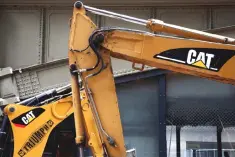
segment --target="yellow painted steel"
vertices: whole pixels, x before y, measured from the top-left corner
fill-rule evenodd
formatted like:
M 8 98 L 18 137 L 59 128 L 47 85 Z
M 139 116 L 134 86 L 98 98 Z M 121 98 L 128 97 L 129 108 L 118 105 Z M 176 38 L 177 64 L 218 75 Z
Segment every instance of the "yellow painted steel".
M 74 77 L 72 74 L 71 81 L 72 93 L 74 113 L 75 129 L 76 127 L 75 132 L 76 134 L 75 141 L 77 145 L 81 144 L 85 142 L 84 140 L 85 136 L 84 129 L 84 124 L 82 112 L 81 102 L 80 95 L 80 91 L 78 81 L 78 76 L 75 75 Z
M 101 137 L 108 152 L 108 155 L 112 157 L 126 157 L 126 151 L 125 147 L 122 127 L 119 110 L 114 80 L 112 71 L 111 67 L 110 56 L 109 52 L 105 51 L 100 52 L 104 61 L 107 66 L 100 74 L 95 76 L 88 79 L 88 85 L 91 90 L 95 103 L 98 113 L 100 119 L 103 127 L 106 132 L 115 140 L 117 147 L 114 147 L 109 144 L 106 137 L 102 132 Z M 88 40 L 91 34 L 96 28 L 95 24 L 85 15 L 85 11 L 83 8 L 81 9 L 74 8 L 73 15 L 71 22 L 70 36 L 69 41 L 69 49 L 72 51 L 69 51 L 69 65 L 76 64 L 78 69 L 86 69 L 94 66 L 97 61 L 95 54 L 89 46 Z M 96 69 L 89 72 L 82 73 L 82 80 L 85 80 L 85 78 L 89 73 L 93 73 L 98 70 Z M 76 50 L 82 52 L 76 52 L 71 50 Z M 72 86 L 72 88 L 78 88 L 80 87 Z
M 127 60 L 135 63 L 139 63 L 159 68 L 170 70 L 176 72 L 202 77 L 223 82 L 233 84 L 235 84 L 235 71 L 231 69 L 235 64 L 235 56 L 233 55 L 231 59 L 226 62 L 219 71 L 210 71 L 205 68 L 199 68 L 195 66 L 191 66 L 186 64 L 181 64 L 174 62 L 152 57 L 159 54 L 162 52 L 179 48 L 205 48 L 231 50 L 235 52 L 235 45 L 224 44 L 211 42 L 207 42 L 199 40 L 191 40 L 187 39 L 153 35 L 123 31 L 116 30 L 105 34 L 105 40 L 103 44 L 102 44 L 105 49 L 109 50 L 111 55 L 116 58 Z M 222 51 L 221 53 L 227 53 Z M 228 53 L 223 55 L 229 55 Z
M 171 24 L 164 23 L 163 21 L 155 19 L 151 19 L 146 23 L 146 27 L 152 31 L 155 32 L 164 32 L 169 34 L 173 34 L 179 36 L 188 38 L 192 39 L 196 39 L 200 40 L 214 42 L 227 44 L 225 43 L 234 44 L 235 44 L 235 42 L 233 38 L 212 34 L 200 31 L 179 26 Z
M 8 115 L 11 125 L 13 133 L 14 141 L 14 157 L 41 157 L 43 153 L 46 144 L 49 136 L 52 130 L 62 121 L 73 113 L 73 109 L 72 96 L 67 97 L 55 102 L 38 107 L 33 107 L 25 106 L 17 104 L 11 104 L 7 105 L 4 109 L 4 113 Z M 37 109 L 41 111 L 44 110 L 41 114 L 37 116 L 35 109 Z M 15 118 L 19 117 L 19 124 L 13 123 Z M 27 122 L 27 125 L 20 125 L 21 122 Z M 20 115 L 25 114 L 23 117 Z
M 54 127 L 55 127 L 61 122 L 73 113 L 74 113 L 73 105 L 72 96 L 62 99 L 50 104 L 46 104 L 40 107 L 30 107 L 17 104 L 10 104 L 5 107 L 4 111 L 8 116 L 11 123 L 14 139 L 14 157 L 22 156 L 27 157 L 41 157 L 45 147 L 47 141 L 50 134 Z M 84 122 L 82 123 L 85 127 L 87 143 L 95 157 L 103 157 L 105 153 L 104 152 L 103 147 L 96 124 L 94 120 L 94 117 L 92 113 L 90 105 L 84 90 L 80 91 L 80 96 L 82 111 L 81 109 L 82 115 L 81 114 L 82 120 L 84 114 Z M 12 123 L 12 120 L 18 117 L 22 114 L 27 113 L 35 109 L 46 109 L 41 115 L 35 117 L 30 124 L 23 128 L 16 125 Z M 49 120 L 52 125 L 48 130 L 43 130 L 43 132 L 39 132 L 40 136 L 43 136 L 38 143 L 33 141 L 34 139 L 29 140 L 31 136 L 46 124 Z M 13 108 L 14 112 L 10 112 Z M 21 149 L 21 155 L 19 154 Z M 28 141 L 28 145 L 26 144 Z M 22 146 L 26 146 L 25 148 Z
M 86 94 L 84 91 L 81 94 L 81 100 L 82 110 L 84 117 L 85 126 L 86 130 L 86 136 L 88 145 L 91 149 L 92 153 L 95 157 L 103 157 L 105 153 L 104 152 L 100 136 L 98 131 L 97 126 L 94 119 L 94 115 L 92 113 L 91 107 Z
M 106 66 L 99 74 L 88 79 L 87 84 L 85 80 L 88 75 L 98 71 L 100 65 L 95 69 L 91 71 L 81 73 L 84 86 L 88 96 L 90 88 L 95 105 L 97 109 L 100 120 L 104 129 L 117 143 L 117 147 L 110 146 L 103 133 L 101 131 L 101 141 L 104 141 L 109 156 L 114 157 L 126 157 L 126 153 L 121 122 L 113 75 L 111 67 L 110 56 L 121 59 L 128 60 L 134 63 L 140 63 L 154 67 L 161 68 L 173 71 L 207 78 L 228 83 L 235 84 L 235 72 L 231 72 L 231 68 L 235 63 L 235 58 L 233 57 L 226 62 L 219 71 L 208 70 L 204 63 L 199 61 L 190 65 L 177 63 L 153 57 L 165 51 L 181 48 L 205 48 L 231 50 L 235 50 L 235 46 L 206 41 L 194 40 L 154 35 L 146 33 L 134 32 L 122 30 L 113 30 L 104 33 L 105 39 L 99 51 L 100 55 Z M 97 61 L 95 54 L 89 46 L 89 37 L 96 28 L 95 24 L 85 14 L 84 8 L 79 8 L 81 9 L 74 8 L 71 24 L 69 46 L 69 65 L 75 64 L 78 69 L 87 69 L 93 67 Z M 201 39 L 201 36 L 194 36 L 198 39 Z M 176 34 L 175 30 L 169 32 Z M 72 88 L 80 88 L 77 86 L 72 86 Z M 84 114 L 84 120 L 88 116 Z M 187 33 L 182 33 L 186 36 L 187 36 Z M 85 125 L 87 125 L 87 121 L 85 120 Z M 95 150 L 100 147 L 94 147 Z M 208 38 L 207 40 L 212 40 Z

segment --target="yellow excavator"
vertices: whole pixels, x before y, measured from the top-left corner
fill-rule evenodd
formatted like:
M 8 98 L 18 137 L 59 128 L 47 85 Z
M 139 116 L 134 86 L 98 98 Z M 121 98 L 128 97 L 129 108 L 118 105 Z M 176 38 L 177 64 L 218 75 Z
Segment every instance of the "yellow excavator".
M 225 83 L 235 84 L 235 72 L 232 67 L 235 67 L 235 39 L 227 37 L 165 23 L 156 19 L 150 19 L 146 20 L 99 9 L 84 5 L 79 1 L 74 4 L 73 15 L 70 22 L 70 27 L 69 50 L 68 54 L 71 77 L 71 85 L 57 89 L 23 101 L 16 104 L 10 104 L 4 107 L 4 112 L 10 123 L 13 135 L 14 144 L 13 157 L 41 157 L 50 134 L 54 128 L 72 114 L 74 114 L 75 130 L 76 134 L 75 141 L 77 148 L 77 156 L 84 157 L 84 148 L 89 147 L 94 157 L 120 157 L 135 156 L 132 151 L 126 149 L 124 141 L 122 124 L 120 118 L 119 109 L 110 57 L 121 59 L 133 62 L 133 68 L 139 70 L 144 70 L 145 65 L 153 67 L 210 79 Z M 98 28 L 86 14 L 87 11 L 96 14 L 126 21 L 145 26 L 151 31 L 148 32 L 138 30 L 115 27 Z M 40 102 L 40 105 L 34 106 L 35 101 Z M 172 35 L 161 35 L 162 32 Z M 141 63 L 141 67 L 135 65 Z M 3 126 L 0 132 L 4 132 Z

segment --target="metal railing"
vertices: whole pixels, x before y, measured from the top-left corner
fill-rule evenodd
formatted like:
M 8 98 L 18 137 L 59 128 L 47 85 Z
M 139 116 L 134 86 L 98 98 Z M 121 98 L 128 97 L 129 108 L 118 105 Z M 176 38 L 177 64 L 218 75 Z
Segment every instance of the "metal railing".
M 186 150 L 186 157 L 217 157 L 218 151 L 217 153 L 217 149 L 196 149 L 198 150 L 188 149 L 190 150 Z M 224 152 L 228 152 L 229 156 L 230 157 L 235 157 L 235 149 L 222 149 L 222 157 L 226 157 L 224 156 Z M 195 150 L 195 154 L 193 154 L 194 152 Z

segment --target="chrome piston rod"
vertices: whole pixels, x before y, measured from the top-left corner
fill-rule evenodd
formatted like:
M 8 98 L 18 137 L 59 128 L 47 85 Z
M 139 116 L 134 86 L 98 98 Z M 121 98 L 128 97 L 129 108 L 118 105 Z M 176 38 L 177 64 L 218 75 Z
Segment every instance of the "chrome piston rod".
M 100 15 L 116 19 L 122 20 L 133 23 L 145 26 L 149 26 L 149 24 L 156 26 L 157 26 L 157 29 L 156 30 L 150 29 L 153 31 L 157 31 L 162 32 L 169 33 L 180 36 L 184 37 L 188 37 L 194 39 L 217 42 L 231 44 L 235 44 L 235 39 L 229 37 L 218 35 L 205 32 L 180 26 L 166 23 L 163 21 L 155 19 L 151 19 L 147 20 L 134 17 L 117 13 L 105 10 L 99 9 L 92 7 L 84 5 L 80 2 L 79 1 L 75 3 L 75 7 L 76 5 L 76 3 L 81 3 L 84 8 L 88 11 L 94 14 Z
M 145 20 L 143 19 L 137 18 L 130 16 L 125 15 L 116 13 L 113 12 L 100 9 L 99 9 L 92 7 L 84 5 L 84 8 L 88 11 L 95 14 L 104 16 L 113 18 L 123 20 L 128 22 L 135 23 L 140 25 L 144 25 L 145 26 L 148 21 L 149 20 Z

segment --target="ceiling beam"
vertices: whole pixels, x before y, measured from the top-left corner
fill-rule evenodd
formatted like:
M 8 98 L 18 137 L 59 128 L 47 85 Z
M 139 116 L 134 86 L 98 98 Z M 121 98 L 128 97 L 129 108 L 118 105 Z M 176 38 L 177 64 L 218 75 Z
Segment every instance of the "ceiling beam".
M 208 6 L 215 5 L 225 5 L 223 6 L 231 5 L 235 5 L 235 1 L 233 0 L 184 0 L 127 0 L 100 0 L 84 0 L 85 5 L 100 6 L 191 6 L 210 5 Z M 47 5 L 52 6 L 73 6 L 74 1 L 76 0 L 0 0 L 0 5 L 36 5 L 43 6 Z

